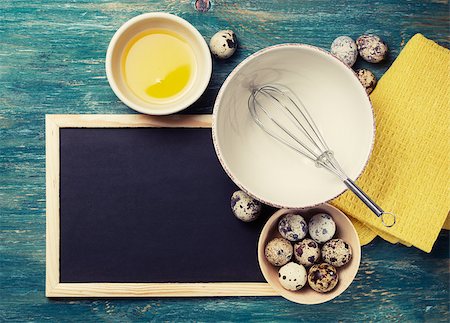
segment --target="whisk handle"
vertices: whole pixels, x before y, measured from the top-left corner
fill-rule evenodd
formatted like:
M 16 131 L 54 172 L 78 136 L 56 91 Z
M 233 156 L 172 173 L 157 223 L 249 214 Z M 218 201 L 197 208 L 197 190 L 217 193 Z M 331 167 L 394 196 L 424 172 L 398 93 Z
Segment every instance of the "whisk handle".
M 358 186 L 350 179 L 348 177 L 344 182 L 347 187 L 370 209 L 377 217 L 381 217 L 383 224 L 387 227 L 392 227 L 395 223 L 396 219 L 394 214 L 384 211 Z M 388 223 L 383 216 L 387 214 L 391 215 L 391 219 Z

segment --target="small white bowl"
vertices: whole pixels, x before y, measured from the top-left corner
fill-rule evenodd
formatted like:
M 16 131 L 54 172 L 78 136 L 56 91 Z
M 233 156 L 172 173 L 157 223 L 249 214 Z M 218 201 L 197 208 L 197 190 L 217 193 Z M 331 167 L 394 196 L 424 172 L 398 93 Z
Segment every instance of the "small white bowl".
M 208 45 L 198 30 L 185 20 L 177 16 L 171 14 L 159 12 L 141 14 L 129 20 L 118 29 L 112 38 L 108 47 L 106 57 L 106 72 L 107 78 L 112 89 L 119 99 L 125 104 L 136 111 L 147 114 L 156 115 L 165 115 L 178 112 L 186 108 L 196 101 L 202 94 L 205 90 L 210 80 L 212 69 L 212 61 Z M 125 82 L 121 67 L 121 60 L 126 44 L 136 35 L 148 29 L 166 29 L 180 35 L 187 41 L 193 50 L 196 61 L 196 67 L 189 85 L 180 94 L 169 99 L 158 102 L 147 102 L 135 95 L 128 87 Z
M 273 214 L 266 223 L 260 235 L 258 246 L 258 260 L 260 268 L 266 280 L 280 295 L 289 300 L 301 304 L 317 304 L 326 302 L 331 300 L 343 293 L 353 281 L 359 269 L 361 257 L 361 248 L 358 235 L 351 221 L 338 209 L 328 204 L 322 204 L 316 207 L 298 210 L 286 209 L 282 209 Z M 278 274 L 279 267 L 275 267 L 268 262 L 265 256 L 265 248 L 268 242 L 273 239 L 281 236 L 278 230 L 278 221 L 287 213 L 294 213 L 302 215 L 307 222 L 314 215 L 318 213 L 326 213 L 332 216 L 336 224 L 336 232 L 333 238 L 341 238 L 351 246 L 352 250 L 352 258 L 350 262 L 344 266 L 337 269 L 339 281 L 337 285 L 332 291 L 325 293 L 319 293 L 310 288 L 307 283 L 300 291 L 291 291 L 284 289 L 279 281 Z
M 313 162 L 275 140 L 262 130 L 258 126 L 252 119 L 248 107 L 248 100 L 252 89 L 261 85 L 278 83 L 287 86 L 301 98 L 329 146 L 349 178 L 354 180 L 361 174 L 371 154 L 374 137 L 374 118 L 371 103 L 363 87 L 352 70 L 328 52 L 314 46 L 299 44 L 281 44 L 264 49 L 250 56 L 235 68 L 225 81 L 219 92 L 214 106 L 212 130 L 215 150 L 223 167 L 232 180 L 243 190 L 263 203 L 282 208 L 301 208 L 320 204 L 336 197 L 347 189 L 343 182 L 323 168 L 317 168 Z

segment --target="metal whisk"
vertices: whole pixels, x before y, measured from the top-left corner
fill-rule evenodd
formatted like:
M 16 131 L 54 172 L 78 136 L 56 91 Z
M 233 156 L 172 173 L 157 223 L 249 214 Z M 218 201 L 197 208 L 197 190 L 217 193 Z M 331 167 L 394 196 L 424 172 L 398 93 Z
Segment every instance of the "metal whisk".
M 356 185 L 345 173 L 334 156 L 304 104 L 291 90 L 284 86 L 277 84 L 268 84 L 257 88 L 253 89 L 248 101 L 248 105 L 252 118 L 261 129 L 275 139 L 314 162 L 316 166 L 324 168 L 332 173 L 342 180 L 347 187 L 378 217 L 380 217 L 384 226 L 391 227 L 395 224 L 396 218 L 394 214 L 389 212 L 385 212 Z M 385 215 L 391 215 L 388 220 Z

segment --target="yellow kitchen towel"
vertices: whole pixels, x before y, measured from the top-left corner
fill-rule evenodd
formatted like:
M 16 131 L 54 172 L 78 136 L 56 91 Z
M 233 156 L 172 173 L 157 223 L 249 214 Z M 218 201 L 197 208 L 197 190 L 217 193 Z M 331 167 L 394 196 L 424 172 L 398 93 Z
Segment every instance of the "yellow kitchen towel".
M 381 237 L 391 242 L 401 242 L 407 245 L 412 245 L 429 253 L 448 215 L 450 203 L 450 141 L 449 121 L 450 117 L 450 51 L 427 39 L 420 34 L 416 34 L 407 44 L 393 64 L 381 79 L 371 96 L 376 122 L 376 137 L 372 155 L 365 170 L 356 183 L 386 211 L 394 212 L 397 216 L 397 223 L 391 228 L 385 228 L 379 219 L 360 201 L 350 192 L 346 192 L 331 203 L 352 217 L 360 221 Z
M 444 223 L 443 228 L 447 230 L 450 230 L 450 212 L 447 216 L 447 217 Z
M 377 235 L 377 234 L 366 225 L 359 221 L 351 217 L 349 217 L 349 218 L 353 224 L 358 234 L 359 240 L 361 245 L 366 245 L 372 241 Z

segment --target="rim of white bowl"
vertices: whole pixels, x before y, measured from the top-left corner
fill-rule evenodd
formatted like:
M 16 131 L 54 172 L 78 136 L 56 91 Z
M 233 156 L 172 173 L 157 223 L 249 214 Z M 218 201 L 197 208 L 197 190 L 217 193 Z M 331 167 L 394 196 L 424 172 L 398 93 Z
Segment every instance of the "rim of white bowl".
M 283 43 L 264 48 L 250 55 L 234 68 L 232 72 L 228 76 L 222 85 L 217 95 L 213 109 L 212 120 L 212 138 L 214 147 L 219 161 L 225 171 L 232 181 L 243 191 L 252 197 L 267 205 L 278 208 L 297 209 L 302 209 L 319 206 L 324 203 L 327 203 L 335 199 L 348 190 L 345 188 L 335 196 L 323 201 L 309 205 L 304 206 L 288 205 L 283 205 L 268 201 L 261 197 L 249 191 L 234 175 L 224 161 L 218 142 L 217 135 L 217 118 L 219 107 L 224 92 L 233 77 L 238 73 L 240 69 L 250 61 L 256 58 L 266 52 L 279 49 L 279 48 L 288 47 L 300 48 L 312 50 L 319 54 L 323 54 L 329 56 L 337 63 L 351 71 L 351 72 L 361 86 L 361 88 L 368 100 L 372 116 L 373 123 L 372 128 L 373 133 L 369 153 L 363 167 L 357 176 L 351 179 L 355 181 L 359 178 L 366 168 L 372 154 L 374 145 L 376 131 L 375 120 L 375 114 L 372 103 L 369 96 L 360 82 L 354 70 L 329 52 L 321 48 L 312 45 L 299 43 Z
M 186 20 L 173 14 L 162 12 L 151 12 L 138 15 L 125 22 L 115 33 L 111 39 L 107 49 L 105 63 L 105 67 L 107 79 L 111 88 L 117 97 L 126 105 L 135 111 L 150 115 L 166 115 L 182 111 L 187 108 L 200 98 L 208 86 L 212 73 L 212 59 L 210 53 L 209 47 L 206 41 L 197 29 L 190 23 Z M 187 100 L 183 100 L 182 103 L 171 109 L 158 109 L 144 108 L 128 99 L 119 89 L 112 73 L 112 55 L 118 40 L 123 33 L 136 23 L 148 19 L 152 19 L 154 18 L 163 18 L 179 24 L 185 27 L 194 35 L 206 57 L 209 58 L 204 62 L 202 62 L 206 69 L 204 81 L 195 87 L 198 92 Z M 189 89 L 187 93 L 193 89 Z

